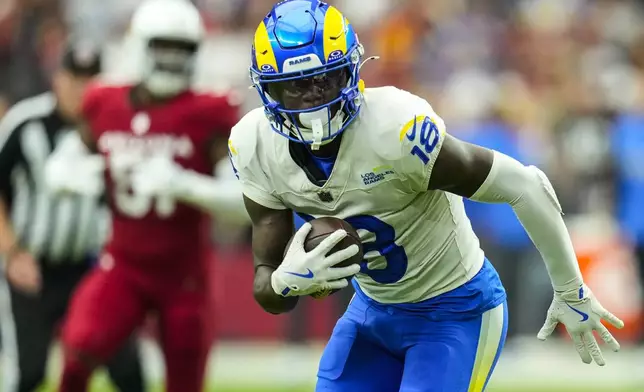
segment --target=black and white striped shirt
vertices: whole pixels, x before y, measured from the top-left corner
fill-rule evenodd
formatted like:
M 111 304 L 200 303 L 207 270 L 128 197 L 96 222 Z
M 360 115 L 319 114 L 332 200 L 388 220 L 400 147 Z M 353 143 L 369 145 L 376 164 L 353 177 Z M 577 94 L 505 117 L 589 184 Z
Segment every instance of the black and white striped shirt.
M 96 254 L 101 247 L 106 219 L 106 212 L 97 198 L 72 195 L 53 195 L 47 191 L 44 176 L 45 162 L 64 136 L 73 131 L 73 127 L 69 125 L 61 118 L 56 109 L 56 99 L 51 92 L 21 101 L 13 106 L 0 121 L 0 194 L 7 206 L 13 227 L 22 246 L 31 252 L 37 258 L 53 264 L 76 263 L 87 260 L 88 256 Z

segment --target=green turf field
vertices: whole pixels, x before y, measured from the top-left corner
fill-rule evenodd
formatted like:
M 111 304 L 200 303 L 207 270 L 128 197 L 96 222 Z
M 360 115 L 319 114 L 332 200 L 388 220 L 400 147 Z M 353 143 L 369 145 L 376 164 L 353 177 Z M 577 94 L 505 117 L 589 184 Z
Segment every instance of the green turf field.
M 581 364 L 569 346 L 553 342 L 548 345 L 536 344 L 532 340 L 515 343 L 502 359 L 486 392 L 644 392 L 644 382 L 641 364 L 644 357 L 644 349 L 626 348 L 619 353 L 606 353 L 609 365 L 602 368 Z M 209 386 L 205 392 L 309 392 L 314 391 L 315 372 L 320 350 L 318 346 L 304 347 L 276 345 L 221 343 L 211 359 L 209 373 Z M 160 353 L 153 354 L 156 346 L 148 343 L 142 345 L 148 380 L 163 380 L 163 365 Z M 52 382 L 37 392 L 55 392 L 56 380 L 60 371 L 59 351 L 55 349 L 48 373 Z M 105 371 L 98 371 L 92 381 L 91 392 L 116 392 L 110 385 Z M 164 392 L 163 386 L 160 382 L 151 392 Z M 286 372 L 282 371 L 284 362 L 290 364 Z M 293 379 L 293 371 L 303 377 Z
M 485 392 L 642 392 L 641 388 L 623 389 L 616 389 L 608 391 L 605 389 L 599 389 L 593 390 L 585 389 L 581 390 L 563 389 L 559 390 L 553 389 L 530 389 L 525 387 L 521 387 L 508 388 L 488 388 Z M 263 389 L 259 391 L 255 389 L 221 389 L 212 389 L 211 392 L 284 392 L 309 392 L 313 391 L 313 388 L 306 389 L 306 388 L 287 390 L 281 389 L 269 390 Z
M 533 383 L 527 383 L 524 385 L 491 385 L 485 392 L 642 392 L 643 388 L 634 386 L 630 387 L 625 387 L 607 388 L 605 387 L 576 389 L 568 387 L 554 388 L 535 387 Z M 299 387 L 260 387 L 228 385 L 220 385 L 216 383 L 206 389 L 206 392 L 310 392 L 314 391 L 314 385 L 303 385 Z M 116 389 L 112 388 L 104 372 L 99 372 L 92 381 L 90 392 L 117 392 Z M 55 383 L 51 383 L 41 387 L 37 392 L 56 392 Z M 163 386 L 157 386 L 150 389 L 150 392 L 164 392 Z
M 604 388 L 596 389 L 581 389 L 577 390 L 573 389 L 553 389 L 549 388 L 545 390 L 542 388 L 532 388 L 524 386 L 514 386 L 516 387 L 496 388 L 492 387 L 488 388 L 486 392 L 571 392 L 642 392 L 641 388 L 615 389 L 608 390 Z M 255 388 L 215 387 L 208 388 L 207 392 L 313 392 L 313 386 L 291 389 L 278 388 L 274 389 L 267 389 L 263 388 L 259 390 Z M 89 392 L 113 392 L 115 390 L 103 384 L 102 386 L 95 383 Z M 54 392 L 55 388 L 43 388 L 38 392 Z M 152 390 L 151 392 L 162 392 L 163 388 L 159 387 Z
M 552 389 L 548 388 L 547 390 L 541 389 L 530 389 L 530 387 L 520 386 L 515 387 L 499 388 L 488 388 L 485 392 L 572 392 L 642 392 L 641 388 L 617 389 L 605 390 L 607 389 L 581 389 L 577 390 L 573 389 Z M 273 389 L 265 389 L 263 388 L 260 390 L 252 388 L 216 387 L 208 388 L 207 392 L 313 392 L 313 387 L 306 387 L 291 389 L 285 389 L 281 388 Z M 109 387 L 94 386 L 90 390 L 90 392 L 115 392 L 115 390 Z M 54 388 L 43 387 L 38 392 L 55 392 Z M 160 387 L 159 388 L 155 388 L 150 392 L 162 392 L 164 389 Z
M 522 385 L 515 385 L 517 386 L 497 387 L 492 386 L 485 391 L 488 392 L 642 392 L 642 389 L 637 387 L 609 389 L 604 388 L 590 389 L 586 388 L 582 389 L 576 389 L 564 388 L 560 389 L 546 388 L 538 388 Z M 305 386 L 293 388 L 277 388 L 271 389 L 263 388 L 259 389 L 250 387 L 248 388 L 229 386 L 212 386 L 207 389 L 207 392 L 311 392 L 315 389 L 312 384 L 310 387 Z M 103 376 L 94 378 L 90 392 L 117 392 L 109 384 Z M 55 388 L 51 386 L 44 386 L 37 392 L 55 392 Z M 165 390 L 161 386 L 154 388 L 149 392 L 162 392 Z
M 587 389 L 580 390 L 564 389 L 558 390 L 548 389 L 547 391 L 543 389 L 529 389 L 525 387 L 509 387 L 507 388 L 488 388 L 487 392 L 560 392 L 642 392 L 641 389 L 636 388 L 628 389 L 617 389 L 609 391 L 602 389 L 591 390 Z M 224 389 L 216 388 L 211 389 L 212 392 L 247 392 L 313 392 L 313 387 L 309 388 L 305 388 L 288 390 L 280 389 L 269 390 L 263 389 L 259 391 L 255 389 L 248 389 L 228 388 Z

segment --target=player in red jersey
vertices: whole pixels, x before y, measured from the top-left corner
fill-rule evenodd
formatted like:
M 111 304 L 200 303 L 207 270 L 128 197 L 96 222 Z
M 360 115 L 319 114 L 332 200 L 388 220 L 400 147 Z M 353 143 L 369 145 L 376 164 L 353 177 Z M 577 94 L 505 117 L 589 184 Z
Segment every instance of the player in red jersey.
M 151 311 L 158 313 L 161 347 L 166 358 L 167 391 L 196 392 L 202 389 L 205 363 L 210 346 L 209 333 L 206 322 L 207 280 L 205 253 L 208 247 L 206 213 L 243 213 L 243 203 L 235 181 L 228 182 L 212 177 L 213 164 L 226 157 L 228 132 L 238 119 L 237 109 L 225 98 L 191 92 L 189 88 L 195 57 L 203 35 L 201 20 L 196 8 L 187 0 L 148 0 L 139 7 L 133 17 L 131 32 L 145 43 L 146 71 L 140 85 L 119 87 L 95 86 L 87 93 L 84 103 L 85 128 L 77 142 L 62 146 L 50 163 L 51 184 L 58 189 L 85 192 L 101 191 L 96 175 L 97 171 L 105 171 L 104 186 L 112 212 L 112 232 L 99 266 L 81 285 L 73 298 L 63 332 L 65 358 L 60 392 L 85 391 L 92 368 L 108 360 Z

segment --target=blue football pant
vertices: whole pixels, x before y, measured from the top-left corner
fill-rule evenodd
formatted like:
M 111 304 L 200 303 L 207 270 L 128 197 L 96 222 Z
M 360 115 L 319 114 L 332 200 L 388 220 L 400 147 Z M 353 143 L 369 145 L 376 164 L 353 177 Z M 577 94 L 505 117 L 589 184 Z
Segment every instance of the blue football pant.
M 505 302 L 479 316 L 455 321 L 433 321 L 421 314 L 394 310 L 385 306 L 376 308 L 356 295 L 345 314 L 338 322 L 320 362 L 316 391 L 349 392 L 480 392 L 484 390 L 494 369 L 505 341 L 507 329 L 507 307 Z

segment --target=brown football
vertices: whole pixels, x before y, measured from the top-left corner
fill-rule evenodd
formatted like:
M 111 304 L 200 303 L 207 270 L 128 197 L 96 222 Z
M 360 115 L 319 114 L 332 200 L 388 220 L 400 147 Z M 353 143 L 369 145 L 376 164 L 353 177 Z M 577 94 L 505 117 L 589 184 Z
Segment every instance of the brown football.
M 305 239 L 304 249 L 308 252 L 312 250 L 316 247 L 327 237 L 337 230 L 343 229 L 349 234 L 339 242 L 328 254 L 331 254 L 355 244 L 359 246 L 360 250 L 356 255 L 335 265 L 335 267 L 342 267 L 354 264 L 360 264 L 363 259 L 363 247 L 359 236 L 356 230 L 347 222 L 341 219 L 332 217 L 322 217 L 310 221 L 312 228 Z M 324 293 L 324 295 L 311 295 L 320 298 L 333 293 Z M 288 249 L 292 240 L 292 237 L 286 248 Z

